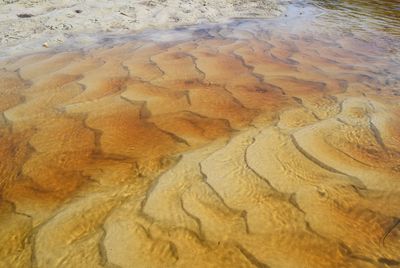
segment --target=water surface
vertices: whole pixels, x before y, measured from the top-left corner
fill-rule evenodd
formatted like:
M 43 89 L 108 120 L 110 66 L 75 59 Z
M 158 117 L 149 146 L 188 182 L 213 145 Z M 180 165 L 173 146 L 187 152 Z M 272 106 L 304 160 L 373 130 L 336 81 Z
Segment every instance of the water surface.
M 400 106 L 398 37 L 395 31 L 382 31 L 368 22 L 357 28 L 358 18 L 337 5 L 335 10 L 320 5 L 296 4 L 288 9 L 287 16 L 271 20 L 234 20 L 228 23 L 192 26 L 165 31 L 147 31 L 137 35 L 125 36 L 105 35 L 88 37 L 98 41 L 91 47 L 74 47 L 74 40 L 55 50 L 10 58 L 0 62 L 0 194 L 0 267 L 70 267 L 383 267 L 400 265 L 400 238 Z M 331 19 L 342 13 L 340 24 Z
M 340 24 L 344 27 L 350 28 L 353 30 L 359 30 L 368 31 L 372 29 L 383 32 L 387 32 L 398 37 L 400 34 L 400 2 L 396 0 L 374 0 L 370 1 L 356 0 L 341 0 L 333 1 L 315 0 L 310 2 L 323 9 L 329 11 L 327 15 L 332 23 Z

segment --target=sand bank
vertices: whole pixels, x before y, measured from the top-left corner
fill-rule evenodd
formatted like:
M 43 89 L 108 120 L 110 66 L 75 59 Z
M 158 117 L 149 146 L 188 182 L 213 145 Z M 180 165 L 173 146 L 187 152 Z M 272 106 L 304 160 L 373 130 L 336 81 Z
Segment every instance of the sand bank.
M 24 52 L 39 48 L 46 42 L 50 48 L 62 43 L 72 35 L 79 33 L 95 33 L 100 32 L 129 33 L 151 28 L 169 28 L 181 25 L 195 24 L 201 22 L 221 22 L 230 18 L 241 17 L 272 17 L 281 14 L 283 7 L 283 3 L 278 4 L 276 0 L 254 0 L 250 1 L 240 0 L 227 0 L 223 1 L 211 0 L 158 0 L 142 1 L 138 0 L 130 1 L 121 0 L 117 1 L 96 0 L 82 1 L 75 0 L 69 1 L 43 0 L 30 1 L 26 0 L 1 0 L 0 5 L 0 50 L 11 52 L 16 51 Z

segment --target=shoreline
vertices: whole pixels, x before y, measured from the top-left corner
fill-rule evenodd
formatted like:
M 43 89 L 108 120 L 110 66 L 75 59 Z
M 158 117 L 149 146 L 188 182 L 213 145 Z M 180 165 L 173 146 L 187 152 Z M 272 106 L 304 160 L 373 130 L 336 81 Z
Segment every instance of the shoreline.
M 149 30 L 172 30 L 178 27 L 186 27 L 199 24 L 218 23 L 223 23 L 235 18 L 251 18 L 266 19 L 281 16 L 286 9 L 287 3 L 273 0 L 246 1 L 236 0 L 228 0 L 223 3 L 216 1 L 185 1 L 181 0 L 155 1 L 135 1 L 128 4 L 124 1 L 115 1 L 111 4 L 104 0 L 81 3 L 75 0 L 68 5 L 64 5 L 50 0 L 39 0 L 35 2 L 24 0 L 4 0 L 0 5 L 0 45 L 0 58 L 28 53 L 32 51 L 39 52 L 62 45 L 72 38 L 79 36 L 101 34 L 137 34 Z M 91 42 L 83 38 L 78 45 L 86 45 Z

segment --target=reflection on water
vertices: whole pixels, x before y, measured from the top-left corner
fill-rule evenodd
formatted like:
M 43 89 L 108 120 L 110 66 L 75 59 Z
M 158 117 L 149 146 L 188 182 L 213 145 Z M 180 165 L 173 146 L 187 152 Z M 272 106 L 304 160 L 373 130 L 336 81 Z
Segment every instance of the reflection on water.
M 332 1 L 320 0 L 313 0 L 310 2 L 322 8 L 329 10 L 328 16 L 332 23 L 343 24 L 343 27 L 357 28 L 362 29 L 368 29 L 368 27 L 372 27 L 380 31 L 384 31 L 395 35 L 400 36 L 400 1 L 396 0 L 336 0 Z M 350 24 L 345 25 L 343 18 L 352 17 L 353 19 Z M 346 23 L 349 23 L 349 20 L 345 20 Z
M 134 36 L 99 36 L 99 45 L 84 48 L 68 46 L 58 50 L 12 58 L 0 63 L 0 267 L 325 267 L 384 267 L 400 265 L 400 118 L 399 57 L 390 46 L 394 39 L 381 39 L 380 33 L 371 33 L 367 36 L 338 31 L 317 8 L 307 6 L 288 10 L 288 16 L 272 20 L 237 20 L 222 25 L 204 25 L 165 31 L 150 31 Z

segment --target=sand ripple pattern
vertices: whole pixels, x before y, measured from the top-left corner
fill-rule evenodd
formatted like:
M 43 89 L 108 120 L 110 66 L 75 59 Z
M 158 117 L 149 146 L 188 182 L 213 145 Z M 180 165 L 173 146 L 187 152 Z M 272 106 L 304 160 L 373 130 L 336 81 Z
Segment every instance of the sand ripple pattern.
M 28 55 L 0 63 L 0 267 L 383 267 L 400 265 L 400 91 L 392 83 L 397 65 L 391 59 L 381 60 L 386 49 L 351 37 L 322 36 L 305 33 L 297 35 L 288 30 L 271 32 L 253 23 L 191 31 L 190 38 L 174 42 L 158 42 L 138 40 L 80 51 L 52 52 Z

